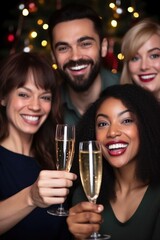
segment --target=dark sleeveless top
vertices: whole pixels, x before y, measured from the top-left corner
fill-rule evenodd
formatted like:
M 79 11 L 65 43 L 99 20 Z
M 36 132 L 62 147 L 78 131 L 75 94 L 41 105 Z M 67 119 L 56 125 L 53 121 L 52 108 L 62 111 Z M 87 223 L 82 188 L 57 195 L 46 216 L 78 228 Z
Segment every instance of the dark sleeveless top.
M 11 240 L 27 240 L 31 239 L 40 240 L 67 240 L 71 239 L 68 231 L 65 217 L 58 217 L 49 215 L 46 208 L 37 208 L 27 216 L 14 227 L 10 230 L 4 234 L 0 236 L 0 239 Z M 8 150 L 0 146 L 0 201 L 11 196 L 26 187 L 34 183 L 37 178 L 41 168 L 37 162 L 34 158 L 15 153 Z

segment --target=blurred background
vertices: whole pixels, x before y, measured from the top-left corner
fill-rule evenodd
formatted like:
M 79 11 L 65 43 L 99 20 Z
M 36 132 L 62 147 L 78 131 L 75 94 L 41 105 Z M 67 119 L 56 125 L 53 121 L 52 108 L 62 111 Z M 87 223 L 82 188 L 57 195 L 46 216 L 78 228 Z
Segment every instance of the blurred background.
M 50 47 L 48 41 L 48 35 L 47 31 L 48 27 L 48 18 L 52 11 L 59 8 L 68 3 L 74 3 L 74 0 L 13 0 L 9 2 L 7 0 L 1 8 L 0 21 L 0 60 L 4 58 L 10 53 L 18 51 L 37 51 L 45 53 L 50 57 Z M 158 0 L 86 0 L 75 0 L 79 3 L 84 3 L 93 7 L 103 19 L 105 28 L 109 42 L 109 47 L 108 56 L 103 60 L 107 67 L 116 71 L 121 71 L 121 59 L 120 48 L 121 40 L 126 31 L 139 20 L 146 17 L 151 17 L 160 20 L 160 11 L 158 7 Z

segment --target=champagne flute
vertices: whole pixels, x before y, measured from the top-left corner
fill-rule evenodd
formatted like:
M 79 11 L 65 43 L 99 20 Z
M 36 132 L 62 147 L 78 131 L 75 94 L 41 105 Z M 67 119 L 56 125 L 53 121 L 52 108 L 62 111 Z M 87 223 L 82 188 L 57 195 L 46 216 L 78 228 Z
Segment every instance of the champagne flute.
M 62 124 L 57 124 L 56 129 L 55 135 L 56 153 L 56 166 L 57 170 L 63 170 L 70 171 L 74 155 L 75 147 L 75 127 L 74 125 Z M 61 205 L 57 208 L 59 209 L 49 209 L 47 212 L 52 215 L 61 216 L 68 216 L 68 210 L 65 210 L 62 203 Z
M 102 152 L 100 143 L 97 141 L 84 141 L 79 143 L 79 158 L 80 176 L 83 188 L 89 202 L 92 202 L 96 204 L 96 203 L 100 190 L 102 178 Z M 95 232 L 86 240 L 103 240 L 110 239 L 110 235 L 106 235 L 106 234 L 103 235 L 97 232 Z

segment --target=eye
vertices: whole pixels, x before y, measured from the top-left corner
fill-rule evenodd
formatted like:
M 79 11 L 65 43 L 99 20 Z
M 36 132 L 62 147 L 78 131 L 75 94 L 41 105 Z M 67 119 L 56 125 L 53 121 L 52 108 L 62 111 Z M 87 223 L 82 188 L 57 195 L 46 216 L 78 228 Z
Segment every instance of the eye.
M 128 125 L 134 122 L 133 119 L 129 118 L 125 119 L 121 122 L 124 123 L 126 125 Z
M 151 59 L 155 59 L 160 57 L 160 54 L 153 54 L 149 57 L 151 57 Z
M 130 61 L 135 62 L 139 60 L 139 57 L 137 56 L 133 56 L 135 57 L 132 57 Z
M 69 48 L 68 46 L 64 45 L 57 47 L 57 51 L 59 52 L 63 52 L 61 53 L 66 52 L 67 52 Z
M 93 41 L 83 41 L 82 43 L 81 41 L 81 45 L 83 48 L 87 48 L 93 45 Z
M 52 96 L 50 95 L 45 95 L 41 97 L 43 100 L 51 102 L 52 100 Z
M 28 94 L 24 93 L 18 93 L 18 97 L 19 96 L 23 98 L 25 98 L 29 97 Z
M 105 121 L 98 121 L 96 124 L 98 128 L 102 128 L 106 126 L 109 126 L 109 123 Z

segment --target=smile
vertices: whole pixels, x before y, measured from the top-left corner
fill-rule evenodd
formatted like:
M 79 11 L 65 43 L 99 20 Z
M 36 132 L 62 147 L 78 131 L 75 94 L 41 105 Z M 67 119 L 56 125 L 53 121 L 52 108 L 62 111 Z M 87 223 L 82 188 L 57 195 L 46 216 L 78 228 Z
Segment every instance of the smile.
M 38 121 L 40 117 L 36 116 L 24 115 L 22 115 L 23 118 L 29 121 L 33 122 Z
M 110 150 L 114 150 L 126 148 L 128 145 L 129 144 L 116 143 L 118 144 L 112 144 L 107 146 L 108 149 Z
M 72 67 L 69 68 L 70 70 L 75 71 L 83 70 L 83 69 L 87 68 L 88 64 L 84 64 L 86 65 L 76 65 Z

